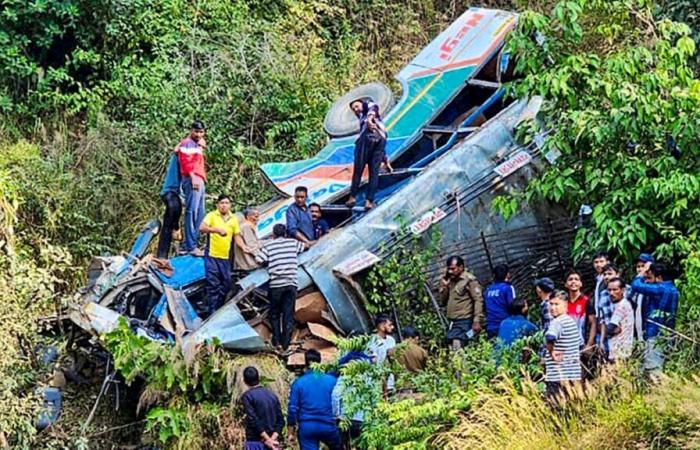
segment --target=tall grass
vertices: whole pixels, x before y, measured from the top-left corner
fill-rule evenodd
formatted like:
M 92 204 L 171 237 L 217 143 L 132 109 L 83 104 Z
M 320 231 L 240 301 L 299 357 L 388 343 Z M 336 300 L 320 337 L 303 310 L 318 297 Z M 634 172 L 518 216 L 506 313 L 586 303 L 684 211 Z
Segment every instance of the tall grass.
M 678 377 L 667 377 L 659 384 L 647 389 L 639 381 L 639 372 L 626 367 L 618 367 L 608 371 L 594 383 L 588 386 L 581 397 L 570 401 L 558 411 L 549 409 L 535 384 L 531 381 L 523 383 L 520 392 L 510 379 L 501 379 L 491 389 L 479 393 L 470 411 L 462 415 L 458 424 L 450 430 L 437 435 L 432 443 L 433 448 L 455 449 L 475 448 L 484 449 L 572 449 L 646 449 L 697 448 L 700 443 L 700 378 L 685 379 Z

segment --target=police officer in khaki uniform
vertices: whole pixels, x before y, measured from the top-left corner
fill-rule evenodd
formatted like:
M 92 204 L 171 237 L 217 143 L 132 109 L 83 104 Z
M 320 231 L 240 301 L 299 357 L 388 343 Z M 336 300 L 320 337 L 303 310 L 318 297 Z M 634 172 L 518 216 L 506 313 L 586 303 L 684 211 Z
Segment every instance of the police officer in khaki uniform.
M 446 314 L 449 321 L 449 328 L 447 334 L 447 340 L 454 350 L 461 348 L 467 340 L 471 339 L 482 330 L 482 326 L 484 319 L 484 302 L 482 292 L 482 287 L 474 275 L 466 271 L 463 259 L 458 256 L 452 256 L 447 259 L 447 269 L 445 277 L 441 279 L 439 290 L 443 302 L 447 302 Z

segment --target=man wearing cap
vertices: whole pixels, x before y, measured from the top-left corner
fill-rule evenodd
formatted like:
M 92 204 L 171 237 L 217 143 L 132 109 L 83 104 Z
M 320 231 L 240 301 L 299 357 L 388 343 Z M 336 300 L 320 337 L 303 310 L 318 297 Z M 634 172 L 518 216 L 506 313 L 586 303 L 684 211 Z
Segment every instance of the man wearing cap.
M 446 316 L 450 323 L 446 338 L 454 350 L 461 348 L 467 340 L 471 339 L 482 330 L 482 325 L 484 318 L 484 302 L 481 285 L 474 275 L 466 271 L 463 259 L 458 256 L 450 256 L 446 263 L 447 268 L 445 276 L 440 281 L 439 292 L 443 301 L 447 301 Z
M 536 295 L 540 301 L 542 329 L 547 330 L 552 319 L 552 316 L 550 312 L 549 303 L 550 294 L 555 291 L 555 284 L 550 278 L 544 277 L 534 281 Z
M 633 292 L 630 297 L 630 301 L 634 310 L 635 326 L 635 339 L 640 340 L 644 340 L 643 327 L 643 318 L 642 313 L 645 295 L 639 292 Z M 635 265 L 637 276 L 644 276 L 646 283 L 654 283 L 653 279 L 647 277 L 648 271 L 648 267 L 656 261 L 650 253 L 641 253 L 638 258 Z
M 204 151 L 207 147 L 204 124 L 197 119 L 192 124 L 189 136 L 182 140 L 175 149 L 178 159 L 182 181 L 182 188 L 185 199 L 185 216 L 184 220 L 185 230 L 185 235 L 181 250 L 182 253 L 189 253 L 195 256 L 202 256 L 203 252 L 197 248 L 199 236 L 199 228 L 205 213 L 205 194 L 206 172 Z

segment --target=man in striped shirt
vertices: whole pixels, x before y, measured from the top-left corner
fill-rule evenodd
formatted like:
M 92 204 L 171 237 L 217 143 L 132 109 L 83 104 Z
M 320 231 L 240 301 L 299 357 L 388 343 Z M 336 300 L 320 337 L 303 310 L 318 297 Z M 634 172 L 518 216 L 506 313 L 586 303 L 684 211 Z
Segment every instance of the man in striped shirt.
M 276 224 L 273 228 L 273 239 L 264 245 L 256 257 L 256 261 L 262 265 L 267 265 L 269 276 L 269 291 L 268 296 L 270 304 L 269 316 L 272 328 L 272 345 L 276 347 L 281 346 L 284 351 L 288 348 L 294 323 L 293 315 L 297 291 L 297 277 L 298 261 L 297 256 L 305 250 L 305 245 L 296 239 L 286 238 L 286 226 L 282 224 Z M 283 322 L 280 325 L 280 314 Z
M 550 312 L 553 317 L 546 332 L 545 337 L 547 351 L 545 355 L 545 372 L 546 394 L 548 403 L 553 406 L 557 406 L 567 397 L 569 392 L 582 378 L 580 359 L 580 349 L 583 343 L 581 333 L 577 324 L 567 313 L 568 299 L 565 291 L 554 291 L 551 296 L 549 302 Z

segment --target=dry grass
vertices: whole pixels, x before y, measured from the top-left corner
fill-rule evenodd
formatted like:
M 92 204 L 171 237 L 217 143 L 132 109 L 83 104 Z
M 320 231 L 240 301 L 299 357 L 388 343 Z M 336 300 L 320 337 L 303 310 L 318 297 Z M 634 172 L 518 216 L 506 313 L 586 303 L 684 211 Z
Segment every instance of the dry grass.
M 510 379 L 499 380 L 492 390 L 480 393 L 471 412 L 465 414 L 454 428 L 435 437 L 431 447 L 455 450 L 469 448 L 523 450 L 537 449 L 604 450 L 635 449 L 700 448 L 700 377 L 689 380 L 669 377 L 646 393 L 641 393 L 633 375 L 627 368 L 613 368 L 588 387 L 583 398 L 570 401 L 560 412 L 549 409 L 533 382 L 523 383 L 522 391 L 518 392 Z
M 241 394 L 245 392 L 247 388 L 243 381 L 243 372 L 246 367 L 251 366 L 256 367 L 260 375 L 262 383 L 265 386 L 278 396 L 283 407 L 286 408 L 291 383 L 293 380 L 293 376 L 286 368 L 280 359 L 272 355 L 262 354 L 255 355 L 238 356 L 230 361 L 227 365 L 227 379 L 228 389 L 232 396 L 232 400 L 239 398 Z

